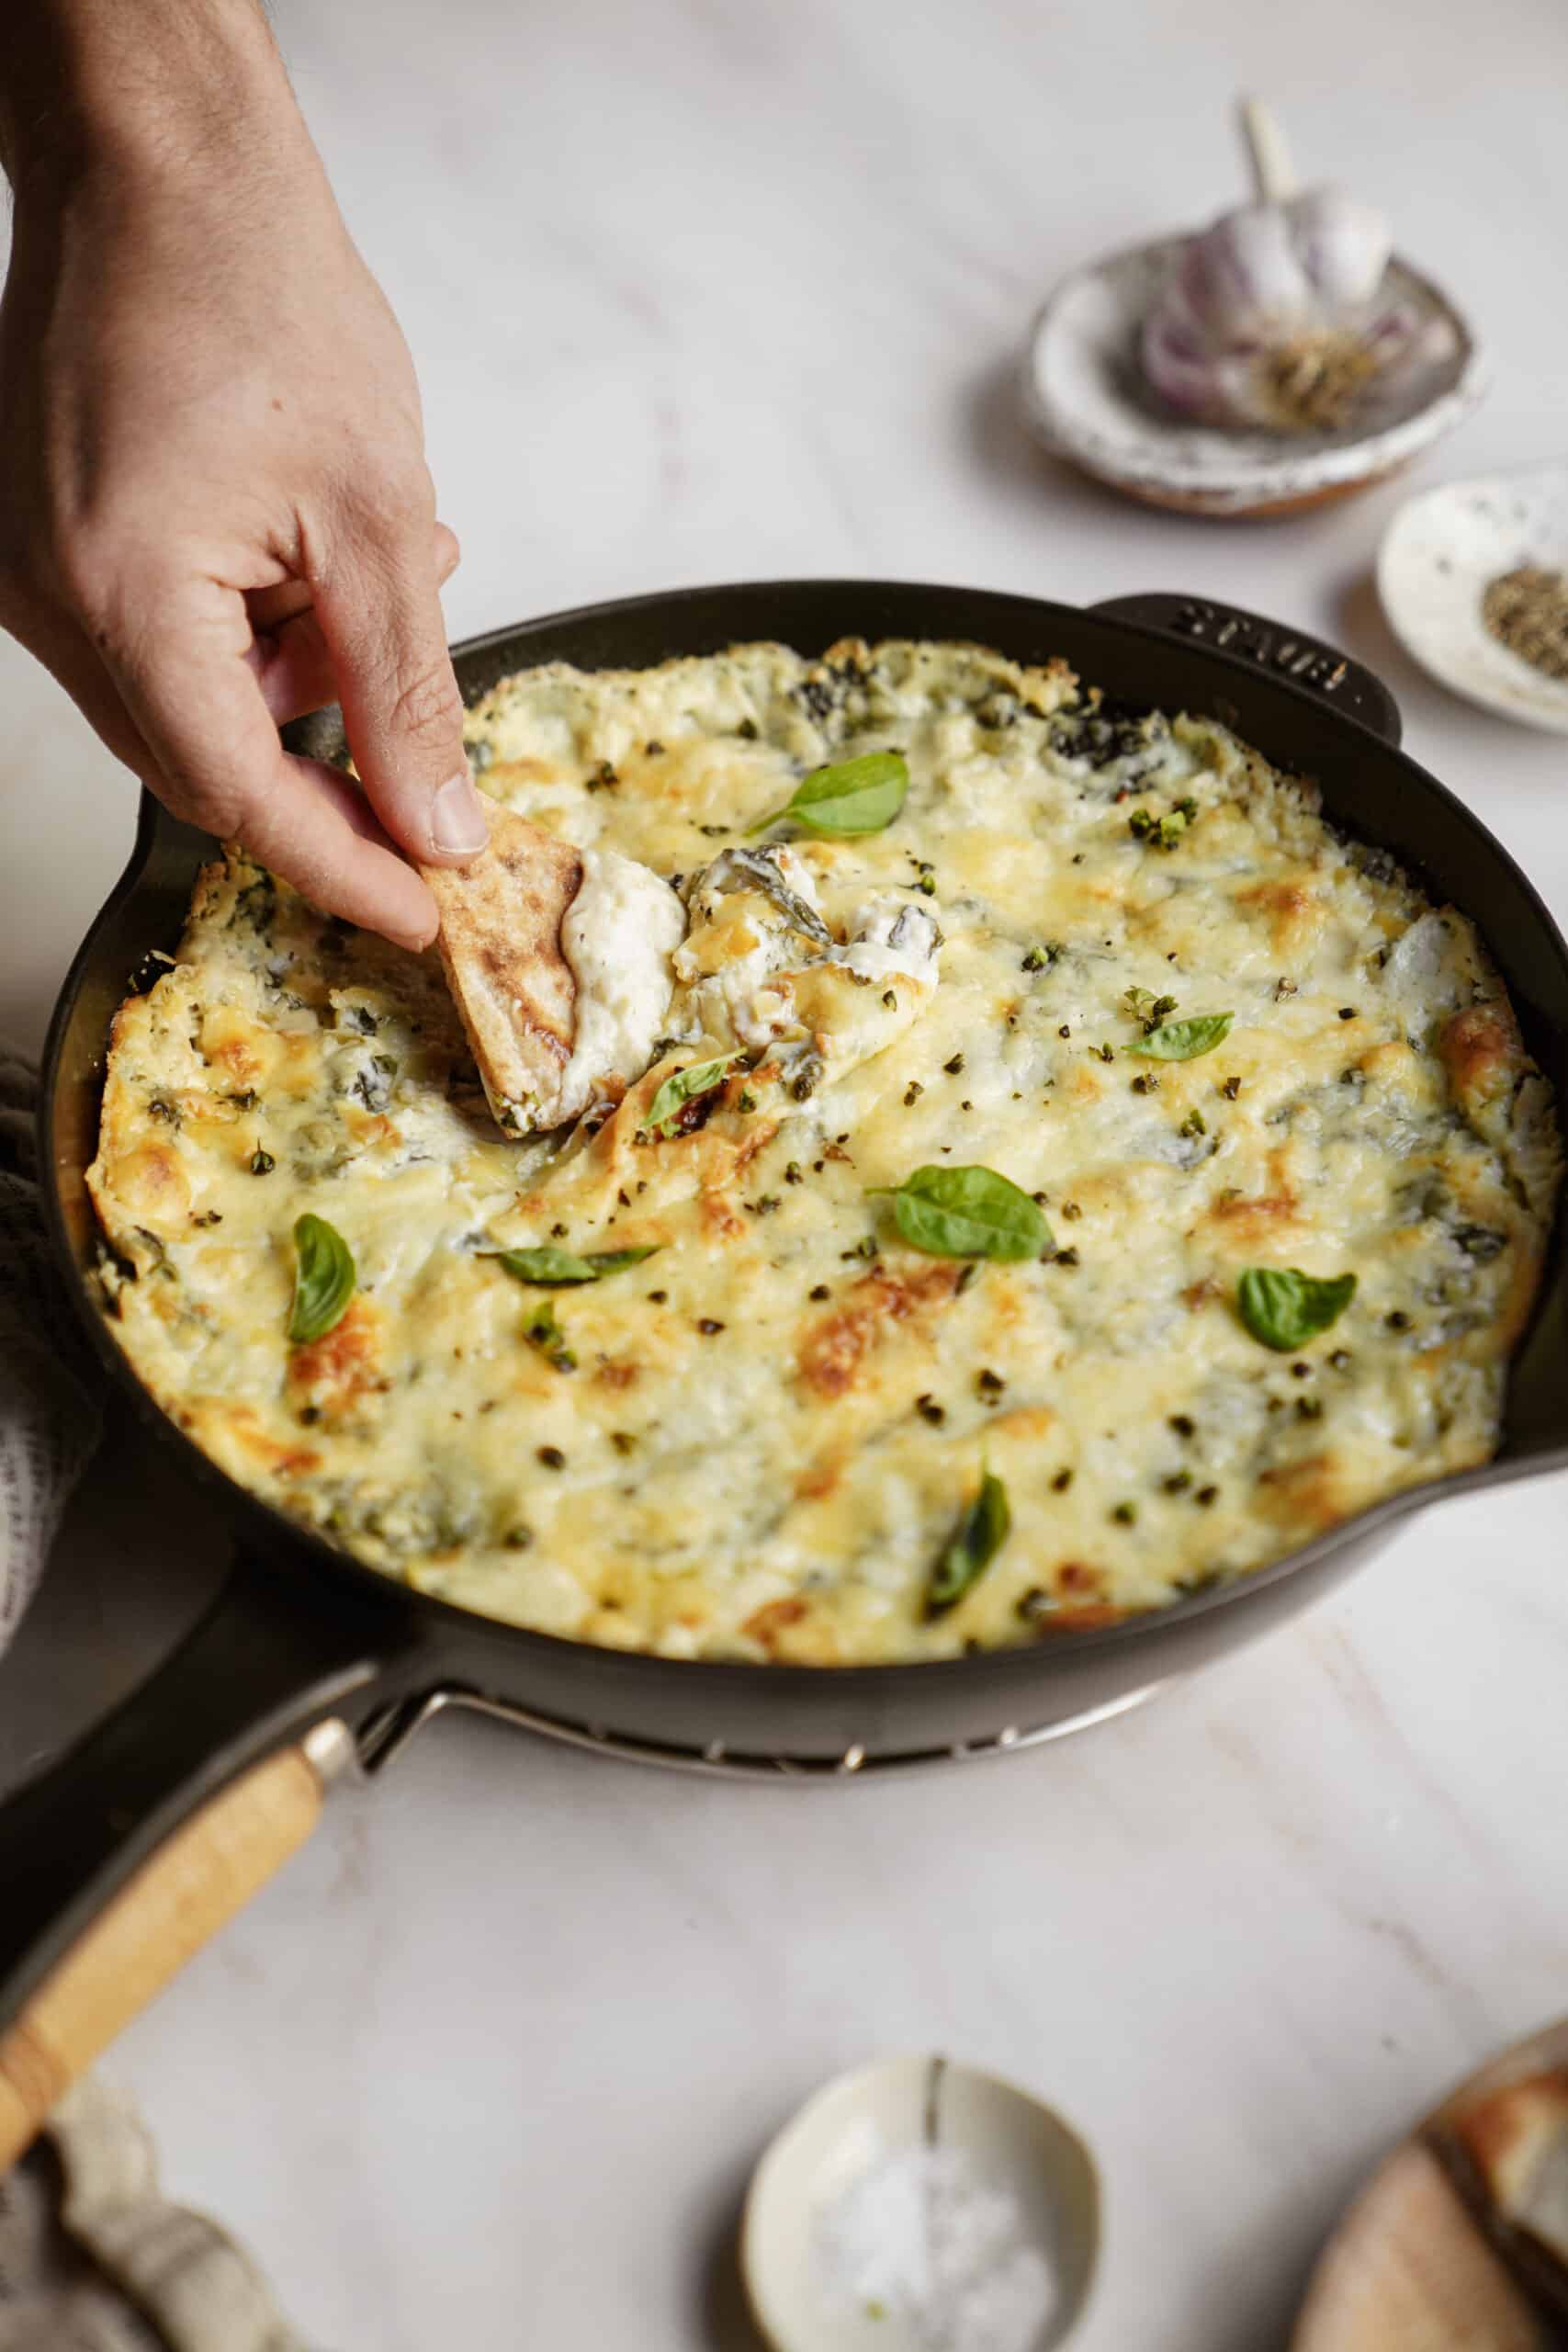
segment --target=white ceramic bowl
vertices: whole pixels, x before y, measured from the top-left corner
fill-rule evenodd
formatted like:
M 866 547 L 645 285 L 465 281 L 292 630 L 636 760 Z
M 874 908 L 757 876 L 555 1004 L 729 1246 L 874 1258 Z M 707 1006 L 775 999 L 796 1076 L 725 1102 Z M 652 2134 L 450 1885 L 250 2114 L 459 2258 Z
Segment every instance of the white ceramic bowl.
M 1066 278 L 1035 320 L 1023 364 L 1025 406 L 1034 428 L 1053 452 L 1141 502 L 1196 514 L 1232 517 L 1285 513 L 1354 492 L 1407 463 L 1465 417 L 1485 390 L 1485 368 L 1471 327 L 1440 289 L 1397 257 L 1389 266 L 1391 290 L 1425 311 L 1447 317 L 1456 333 L 1453 352 L 1413 379 L 1395 412 L 1371 431 L 1292 435 L 1219 429 L 1171 417 L 1145 383 L 1136 354 L 1139 330 L 1183 240 L 1170 237 L 1114 254 Z
M 1008 2200 L 1016 2246 L 1051 2275 L 1048 2307 L 1022 2352 L 1049 2352 L 1064 2343 L 1082 2313 L 1097 2264 L 1100 2196 L 1093 2161 L 1076 2132 L 1042 2103 L 1007 2082 L 934 2057 L 919 2054 L 884 2062 L 833 2080 L 800 2109 L 767 2149 L 753 2177 L 742 2224 L 741 2266 L 758 2324 L 775 2352 L 919 2352 L 928 2340 L 894 2305 L 852 2293 L 824 2254 L 824 2233 L 859 2194 L 863 2235 L 865 2184 L 874 2172 L 897 2190 L 900 2167 L 923 2151 L 956 2152 L 965 2172 L 990 2195 Z
M 1403 506 L 1384 536 L 1378 560 L 1378 587 L 1389 625 L 1412 656 L 1441 684 L 1471 700 L 1528 725 L 1568 733 L 1568 683 L 1554 680 L 1504 646 L 1486 629 L 1482 616 L 1483 593 L 1494 577 L 1528 564 L 1568 573 L 1568 462 L 1440 486 Z

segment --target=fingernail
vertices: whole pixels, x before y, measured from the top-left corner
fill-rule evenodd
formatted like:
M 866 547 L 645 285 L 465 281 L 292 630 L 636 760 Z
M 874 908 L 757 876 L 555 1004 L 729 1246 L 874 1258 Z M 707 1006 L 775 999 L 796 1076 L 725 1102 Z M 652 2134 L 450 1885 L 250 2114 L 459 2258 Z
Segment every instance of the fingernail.
M 466 771 L 454 775 L 437 790 L 431 808 L 431 833 L 435 849 L 453 855 L 473 856 L 488 844 L 489 828 L 482 804 Z

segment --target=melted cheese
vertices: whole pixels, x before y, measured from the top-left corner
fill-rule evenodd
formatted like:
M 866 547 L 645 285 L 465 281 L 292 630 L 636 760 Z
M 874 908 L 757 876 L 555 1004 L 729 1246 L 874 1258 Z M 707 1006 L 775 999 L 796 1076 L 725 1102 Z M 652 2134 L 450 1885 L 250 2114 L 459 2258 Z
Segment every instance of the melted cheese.
M 687 887 L 693 916 L 687 938 L 673 958 L 679 985 L 670 1024 L 675 1036 L 831 1059 L 836 1071 L 883 1049 L 915 1018 L 936 984 L 941 933 L 934 913 L 893 893 L 874 892 L 862 900 L 839 895 L 837 933 L 825 921 L 817 884 L 832 868 L 818 848 L 818 859 L 785 843 L 761 852 L 727 851 Z
M 572 1053 L 560 1080 L 560 1105 L 563 1118 L 575 1117 L 585 1108 L 608 1075 L 628 1081 L 647 1069 L 669 1010 L 673 983 L 671 959 L 685 931 L 684 916 L 678 897 L 646 867 L 609 850 L 584 852 L 582 878 L 561 925 L 561 946 L 577 985 Z
M 112 1252 L 103 1286 L 121 1344 L 155 1397 L 232 1476 L 379 1569 L 479 1611 L 587 1640 L 684 1657 L 773 1657 L 819 1664 L 912 1658 L 1066 1632 L 1254 1569 L 1393 1490 L 1483 1460 L 1496 1439 L 1506 1358 L 1529 1314 L 1559 1175 L 1552 1109 L 1472 928 L 1321 821 L 1314 795 L 1208 721 L 1103 712 L 1059 664 L 1028 672 L 975 648 L 841 646 L 818 664 L 767 645 L 636 674 L 544 669 L 502 684 L 468 720 L 482 788 L 588 852 L 650 865 L 671 932 L 669 1006 L 656 1017 L 619 910 L 575 941 L 626 1046 L 647 1035 L 660 1057 L 611 1114 L 519 1145 L 491 1123 L 437 965 L 323 919 L 236 854 L 203 877 L 176 967 L 117 1016 L 93 1188 Z M 943 1161 L 990 1167 L 1041 1200 L 1054 1239 L 1044 1260 L 969 1266 L 910 1249 L 877 1190 Z M 909 763 L 908 800 L 884 833 L 843 841 L 745 840 L 815 764 L 892 746 Z M 1266 1351 L 1237 1319 L 1236 1278 L 1253 1264 L 1359 1277 L 1352 1306 L 1295 1358 Z M 310 1207 L 349 1241 L 361 1287 L 343 1324 L 310 1349 L 287 1344 L 294 1218 Z M 930 1576 L 986 1464 L 1008 1487 L 1012 1533 L 957 1608 L 927 1615 Z M 594 1284 L 547 1294 L 509 1279 L 494 1252 L 543 1244 L 658 1253 Z M 1222 1046 L 1185 1063 L 1145 1060 L 1133 989 L 1234 1021 Z M 677 1120 L 649 1125 L 654 1094 L 682 1066 L 741 1055 Z

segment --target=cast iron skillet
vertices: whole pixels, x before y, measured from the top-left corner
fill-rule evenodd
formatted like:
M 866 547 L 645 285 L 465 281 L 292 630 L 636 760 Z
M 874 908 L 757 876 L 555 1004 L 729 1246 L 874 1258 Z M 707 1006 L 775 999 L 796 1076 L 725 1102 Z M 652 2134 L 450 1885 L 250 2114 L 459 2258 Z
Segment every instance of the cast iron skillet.
M 221 1476 L 141 1392 L 91 1301 L 96 1228 L 82 1176 L 94 1147 L 107 1023 L 151 949 L 174 946 L 206 840 L 146 800 L 132 860 L 68 976 L 48 1044 L 42 1120 L 48 1217 L 62 1275 L 106 1373 L 158 1444 L 175 1449 L 192 1477 L 218 1489 L 236 1536 L 232 1572 L 207 1618 L 142 1690 L 0 1812 L 0 2025 L 17 2010 L 125 1880 L 197 1807 L 247 1768 L 332 1717 L 346 1724 L 367 1758 L 453 1696 L 579 1739 L 669 1761 L 810 1776 L 1007 1747 L 1106 1715 L 1299 1611 L 1388 1543 L 1403 1518 L 1438 1497 L 1568 1464 L 1568 1278 L 1556 1237 L 1539 1307 L 1514 1366 L 1503 1445 L 1490 1466 L 1391 1498 L 1259 1574 L 1120 1625 L 957 1660 L 848 1669 L 677 1661 L 604 1650 L 492 1623 L 394 1585 L 316 1539 Z M 1506 853 L 1453 796 L 1398 751 L 1399 715 L 1380 683 L 1325 647 L 1248 616 L 1169 595 L 1124 598 L 1089 612 L 1017 596 L 915 584 L 807 581 L 682 591 L 555 616 L 467 643 L 455 658 L 468 699 L 513 669 L 561 658 L 587 666 L 641 666 L 767 637 L 815 654 L 841 636 L 970 639 L 1029 662 L 1060 654 L 1112 698 L 1217 716 L 1282 764 L 1317 777 L 1329 816 L 1394 854 L 1475 920 L 1505 975 L 1530 1047 L 1568 1104 L 1568 951 L 1544 905 Z M 307 723 L 303 742 L 330 755 L 342 745 L 333 713 Z

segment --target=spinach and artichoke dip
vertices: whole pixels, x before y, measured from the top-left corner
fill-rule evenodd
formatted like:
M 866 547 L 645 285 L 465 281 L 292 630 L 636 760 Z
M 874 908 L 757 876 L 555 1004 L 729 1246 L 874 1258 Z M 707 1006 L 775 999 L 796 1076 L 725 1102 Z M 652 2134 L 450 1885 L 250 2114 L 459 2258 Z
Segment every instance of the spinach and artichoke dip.
M 105 1299 L 130 1363 L 164 1408 L 230 1476 L 376 1568 L 478 1612 L 594 1643 L 680 1656 L 841 1664 L 919 1658 L 1100 1624 L 1259 1566 L 1393 1490 L 1484 1460 L 1495 1440 L 1506 1365 L 1537 1283 L 1559 1170 L 1552 1107 L 1472 927 L 1320 819 L 1314 793 L 1208 720 L 1112 709 L 1058 663 L 1026 669 L 971 646 L 847 642 L 817 662 L 768 643 L 617 675 L 548 667 L 505 681 L 468 715 L 474 772 L 495 804 L 583 854 L 646 864 L 671 894 L 667 1000 L 649 1070 L 556 1133 L 512 1140 L 492 1119 L 439 964 L 327 919 L 235 851 L 203 873 L 176 963 L 116 1020 L 93 1192 L 107 1238 Z M 635 943 L 574 937 L 573 969 L 615 972 Z

